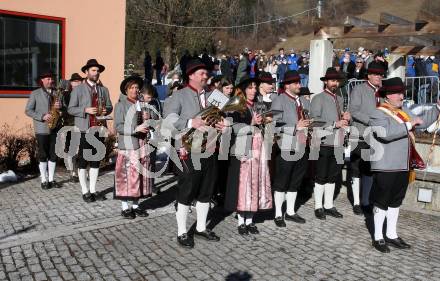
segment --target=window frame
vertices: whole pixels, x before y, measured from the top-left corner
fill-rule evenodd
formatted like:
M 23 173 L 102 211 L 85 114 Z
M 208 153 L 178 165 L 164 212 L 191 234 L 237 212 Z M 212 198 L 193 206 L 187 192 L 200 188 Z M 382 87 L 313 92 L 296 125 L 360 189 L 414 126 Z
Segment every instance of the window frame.
M 60 72 L 61 79 L 64 79 L 65 75 L 65 60 L 66 38 L 66 19 L 61 17 L 57 17 L 45 15 L 30 13 L 12 11 L 8 10 L 4 10 L 0 9 L 0 15 L 7 15 L 19 17 L 38 19 L 46 20 L 59 23 L 60 24 L 61 46 L 60 50 L 61 54 L 60 59 L 61 59 L 60 64 L 61 67 Z M 17 97 L 28 98 L 32 90 L 0 90 L 0 98 L 6 98 Z

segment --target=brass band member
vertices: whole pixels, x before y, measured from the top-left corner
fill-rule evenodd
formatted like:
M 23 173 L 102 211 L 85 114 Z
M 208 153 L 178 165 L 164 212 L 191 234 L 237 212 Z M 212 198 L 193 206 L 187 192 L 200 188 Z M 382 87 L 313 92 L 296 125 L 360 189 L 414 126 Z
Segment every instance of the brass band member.
M 253 217 L 256 212 L 260 210 L 268 210 L 272 208 L 272 200 L 268 160 L 266 155 L 261 126 L 264 126 L 264 117 L 256 111 L 257 105 L 256 97 L 257 93 L 257 79 L 251 78 L 247 75 L 244 75 L 237 86 L 246 97 L 247 109 L 244 113 L 236 112 L 231 115 L 233 122 L 233 138 L 231 152 L 231 158 L 228 173 L 228 182 L 226 190 L 225 209 L 229 211 L 236 211 L 238 216 L 238 233 L 245 236 L 250 234 L 259 234 L 259 230 L 253 221 Z
M 426 127 L 433 123 L 438 117 L 440 101 L 437 101 L 437 106 L 425 111 L 419 116 L 415 116 L 406 108 L 402 108 L 405 91 L 404 83 L 399 77 L 384 80 L 380 93 L 385 99 L 371 115 L 369 123 L 372 127 L 376 143 L 371 146 L 381 145 L 383 149 L 377 150 L 383 152 L 383 156 L 371 161 L 371 169 L 373 173 L 373 182 L 370 199 L 374 207 L 374 239 L 372 244 L 378 251 L 386 253 L 390 251 L 388 245 L 401 249 L 411 248 L 397 233 L 397 225 L 399 210 L 407 190 L 410 172 L 414 168 L 423 168 L 424 164 L 416 150 L 413 131 L 415 127 L 420 128 Z M 385 218 L 387 219 L 386 233 L 385 240 L 383 234 L 383 226 Z
M 142 88 L 143 82 L 141 76 L 131 76 L 122 81 L 120 88 L 122 94 L 119 101 L 115 107 L 115 119 L 114 123 L 115 129 L 118 134 L 118 154 L 115 169 L 115 189 L 114 198 L 122 201 L 122 209 L 121 214 L 123 218 L 134 219 L 136 216 L 143 217 L 149 216 L 147 212 L 139 207 L 139 199 L 151 196 L 153 180 L 147 176 L 147 171 L 151 171 L 151 164 L 149 155 L 147 153 L 148 132 L 149 128 L 144 121 L 150 118 L 149 114 L 145 111 L 135 109 L 138 104 L 139 89 Z M 132 208 L 129 208 L 128 200 L 132 202 Z
M 49 189 L 53 187 L 57 188 L 61 187 L 54 179 L 57 157 L 55 151 L 57 132 L 60 126 L 55 115 L 62 110 L 62 98 L 55 95 L 54 82 L 54 73 L 49 70 L 40 74 L 38 81 L 40 87 L 32 92 L 27 102 L 25 111 L 26 115 L 33 119 L 33 125 L 36 138 L 38 145 L 39 171 L 40 169 L 41 185 L 41 189 Z
M 77 73 L 73 73 L 70 78 L 68 82 L 69 82 L 69 90 L 65 93 L 63 101 L 65 106 L 67 107 L 70 101 L 70 97 L 72 90 L 78 86 L 83 83 L 83 78 Z M 77 156 L 72 156 L 74 157 L 69 156 L 65 159 L 66 167 L 71 173 L 71 177 L 70 178 L 71 182 L 79 182 L 77 171 Z M 65 153 L 68 153 L 70 148 L 72 136 L 72 132 L 68 131 L 66 135 Z M 66 126 L 74 126 L 74 117 L 66 113 L 63 125 Z
M 100 161 L 89 161 L 85 159 L 84 150 L 92 150 L 93 155 L 97 155 L 97 150 L 94 145 L 90 144 L 86 139 L 86 134 L 90 128 L 97 127 L 106 126 L 106 121 L 96 118 L 108 115 L 112 112 L 113 108 L 109 95 L 108 89 L 99 83 L 100 74 L 105 70 L 104 66 L 98 63 L 96 59 L 90 59 L 81 69 L 86 75 L 85 82 L 77 87 L 72 91 L 68 108 L 68 113 L 74 116 L 74 121 L 75 125 L 81 132 L 81 136 L 78 157 L 78 175 L 84 202 L 91 202 L 106 199 L 100 195 L 98 196 L 96 192 L 96 185 L 99 172 Z M 104 143 L 104 138 L 100 137 L 98 133 L 95 133 L 90 136 L 95 137 L 99 142 Z M 87 184 L 87 167 L 90 163 L 89 176 L 89 188 Z
M 214 232 L 206 228 L 206 222 L 211 198 L 215 187 L 217 168 L 217 156 L 214 154 L 206 158 L 200 158 L 201 169 L 194 169 L 192 158 L 195 156 L 183 147 L 179 151 L 184 171 L 178 171 L 179 175 L 177 198 L 177 210 L 176 214 L 177 226 L 177 240 L 180 246 L 191 248 L 194 247 L 194 241 L 192 236 L 188 235 L 186 225 L 189 209 L 192 202 L 196 199 L 197 224 L 195 232 L 195 236 L 211 241 L 219 241 L 220 239 Z M 179 132 L 187 128 L 202 129 L 206 126 L 206 122 L 199 117 L 195 117 L 200 111 L 208 106 L 208 93 L 204 92 L 207 84 L 208 76 L 207 66 L 198 59 L 193 59 L 186 64 L 186 75 L 188 82 L 186 87 L 177 91 L 171 96 L 166 99 L 164 107 L 164 117 L 170 119 L 175 119 L 173 125 Z
M 269 72 L 261 72 L 259 75 L 259 82 L 258 91 L 259 95 L 257 97 L 259 102 L 263 102 L 267 109 L 270 109 L 272 101 L 272 100 L 275 96 L 271 94 L 273 94 L 274 84 L 276 81 Z
M 342 112 L 343 104 L 343 98 L 335 94 L 341 81 L 345 77 L 333 68 L 331 67 L 327 69 L 325 76 L 320 78 L 324 83 L 324 91 L 312 98 L 311 105 L 311 116 L 314 121 L 326 122 L 320 131 L 319 129 L 314 136 L 321 134 L 318 138 L 322 140 L 319 149 L 319 156 L 316 165 L 314 194 L 315 202 L 315 216 L 319 219 L 325 219 L 327 214 L 337 218 L 343 218 L 342 214 L 338 212 L 333 203 L 334 199 L 335 183 L 342 170 L 343 162 L 343 152 L 344 132 L 343 128 L 347 127 L 351 118 L 349 112 Z M 322 208 L 322 201 L 324 195 L 324 208 Z
M 275 159 L 275 175 L 273 180 L 273 184 L 275 207 L 275 224 L 279 227 L 286 227 L 284 219 L 299 223 L 305 223 L 305 219 L 295 213 L 295 203 L 298 189 L 301 185 L 308 168 L 309 149 L 307 147 L 307 129 L 311 122 L 306 112 L 310 111 L 310 102 L 303 97 L 299 96 L 301 87 L 300 80 L 300 75 L 295 71 L 286 71 L 284 79 L 284 90 L 280 95 L 273 99 L 271 108 L 274 110 L 280 110 L 283 114 L 275 114 L 274 119 L 277 123 L 277 131 L 281 137 L 278 141 L 278 147 Z M 286 201 L 286 213 L 283 219 L 282 206 L 285 199 Z
M 372 113 L 380 103 L 379 91 L 385 71 L 381 64 L 374 61 L 369 64 L 368 71 L 368 79 L 366 83 L 355 86 L 351 92 L 349 110 L 353 119 L 353 125 L 359 133 L 359 137 L 353 132 L 351 132 L 351 138 L 359 140 L 355 148 L 351 153 L 350 158 L 350 164 L 352 179 L 353 207 L 353 212 L 358 215 L 362 215 L 362 210 L 360 206 L 360 190 L 362 190 L 362 206 L 367 213 L 371 212 L 371 208 L 369 208 L 369 195 L 372 183 L 372 176 L 370 162 L 366 159 L 361 157 L 362 150 L 369 149 L 369 146 L 365 140 L 363 134 L 368 125 Z

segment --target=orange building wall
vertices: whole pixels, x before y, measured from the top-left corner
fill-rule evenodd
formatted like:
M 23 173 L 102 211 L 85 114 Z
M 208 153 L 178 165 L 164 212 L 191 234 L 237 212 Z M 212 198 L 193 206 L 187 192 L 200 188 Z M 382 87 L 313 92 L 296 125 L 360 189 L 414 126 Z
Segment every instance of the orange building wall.
M 66 18 L 65 39 L 65 77 L 67 80 L 74 71 L 83 75 L 80 69 L 89 58 L 95 58 L 107 68 L 101 75 L 101 80 L 109 89 L 113 104 L 117 101 L 119 94 L 119 85 L 123 78 L 125 43 L 125 0 L 74 0 L 5 0 L 0 2 L 0 9 L 27 13 Z M 28 98 L 0 98 L 0 125 L 7 123 L 13 125 L 18 129 L 32 122 L 23 112 Z

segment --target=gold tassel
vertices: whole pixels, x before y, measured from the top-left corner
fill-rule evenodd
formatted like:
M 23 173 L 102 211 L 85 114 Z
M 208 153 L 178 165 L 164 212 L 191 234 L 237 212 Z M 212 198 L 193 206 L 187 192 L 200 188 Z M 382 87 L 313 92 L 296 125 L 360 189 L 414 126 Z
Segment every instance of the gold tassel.
M 411 169 L 409 172 L 409 183 L 411 183 L 415 181 L 416 179 L 416 173 L 415 171 Z

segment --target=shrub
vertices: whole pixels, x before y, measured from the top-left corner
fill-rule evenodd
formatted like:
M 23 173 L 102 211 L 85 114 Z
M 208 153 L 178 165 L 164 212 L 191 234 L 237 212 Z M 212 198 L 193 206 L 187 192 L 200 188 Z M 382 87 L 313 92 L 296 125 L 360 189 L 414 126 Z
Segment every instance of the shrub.
M 32 127 L 28 125 L 21 129 L 17 130 L 12 126 L 7 124 L 3 124 L 0 129 L 0 170 L 12 170 L 17 171 L 20 161 L 27 159 L 31 167 L 35 168 L 37 166 L 36 153 L 36 140 L 34 135 L 32 131 Z

